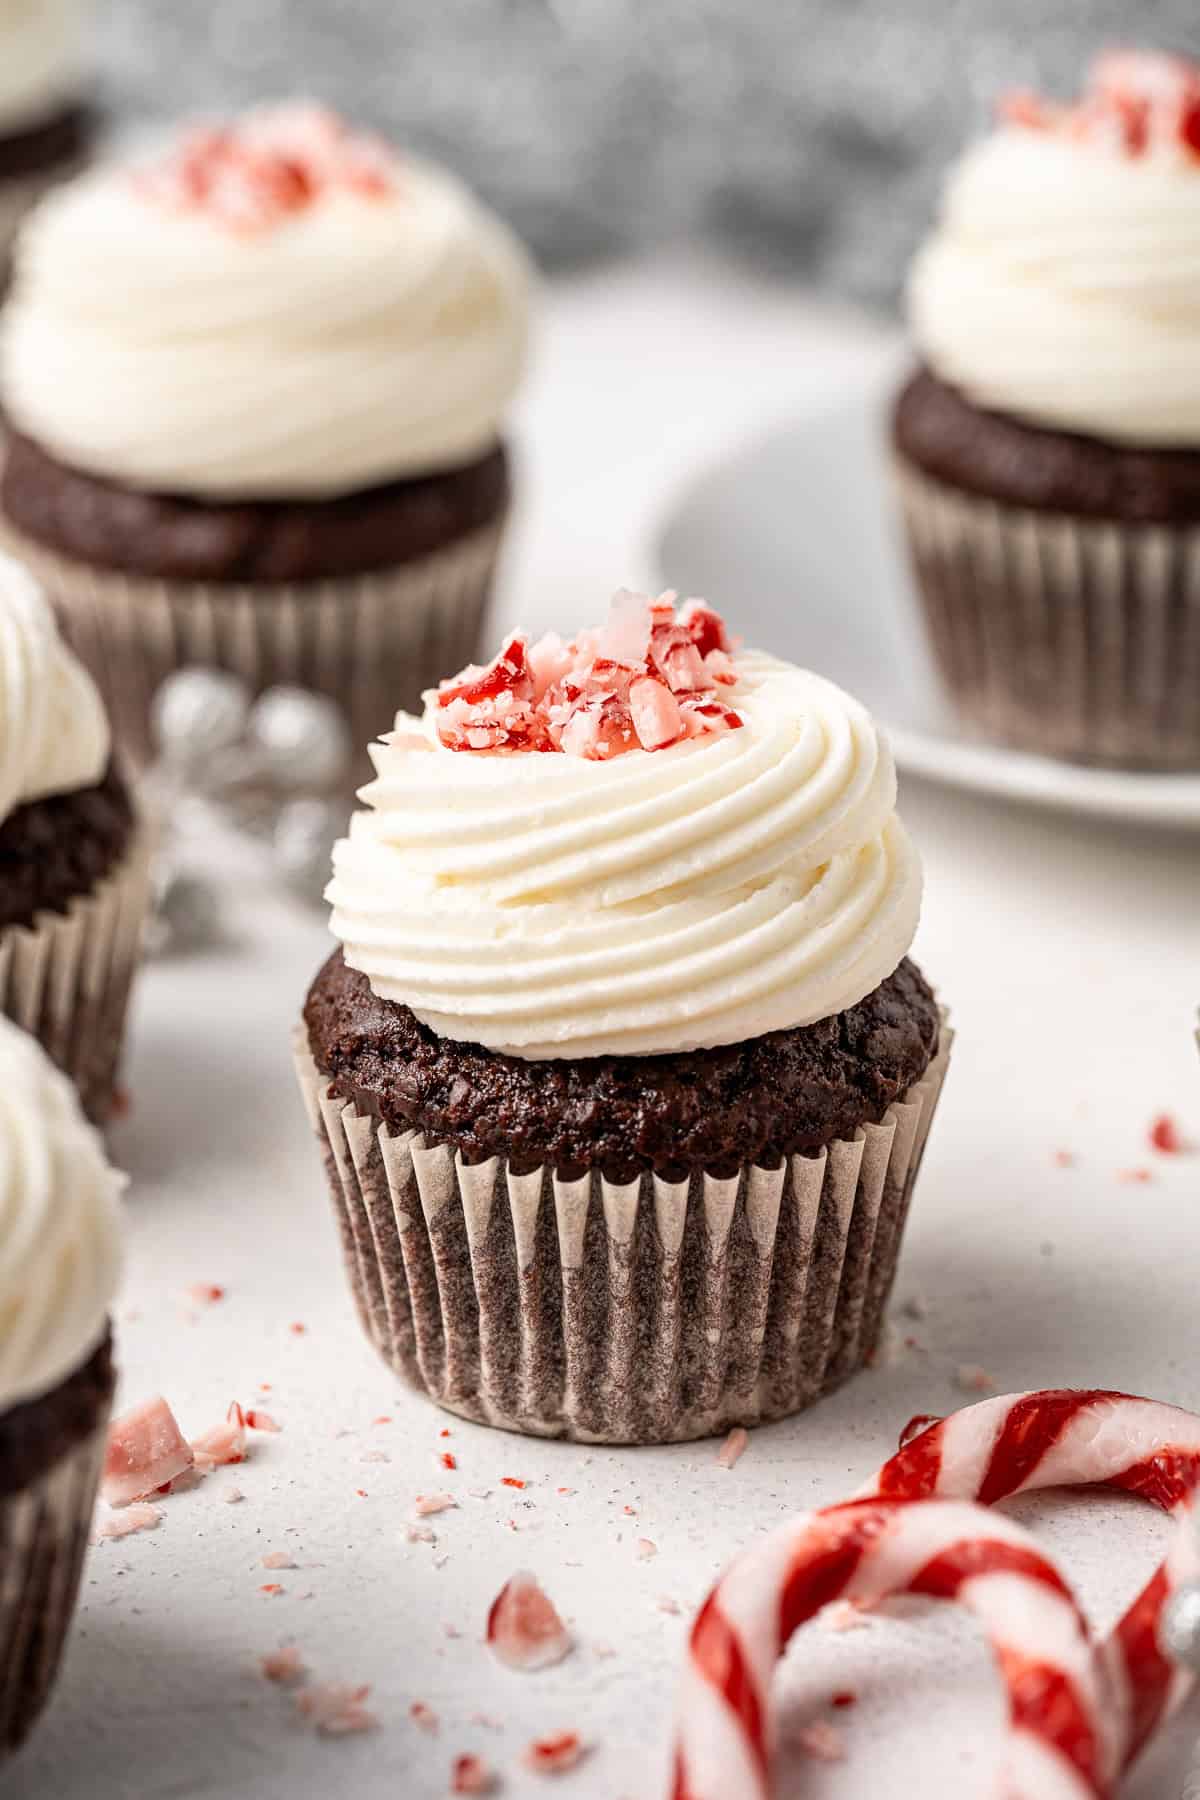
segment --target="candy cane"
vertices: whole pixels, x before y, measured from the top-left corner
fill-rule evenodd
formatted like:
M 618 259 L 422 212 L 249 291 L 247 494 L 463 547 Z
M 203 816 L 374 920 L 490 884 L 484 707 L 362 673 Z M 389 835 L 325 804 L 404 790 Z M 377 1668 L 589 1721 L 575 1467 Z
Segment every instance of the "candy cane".
M 1200 1419 L 1179 1409 L 1115 1393 L 1052 1390 L 988 1400 L 942 1420 L 912 1422 L 899 1449 L 857 1501 L 800 1519 L 736 1562 L 709 1597 L 694 1627 L 684 1682 L 673 1791 L 674 1800 L 770 1800 L 771 1746 L 767 1699 L 773 1665 L 796 1626 L 837 1596 L 872 1602 L 907 1591 L 957 1599 L 982 1616 L 1011 1700 L 1005 1800 L 1071 1800 L 1104 1795 L 1194 1678 L 1166 1661 L 1157 1641 L 1163 1608 L 1173 1591 L 1200 1570 L 1193 1502 L 1200 1479 Z M 1033 1542 L 1010 1523 L 960 1502 L 994 1502 L 1034 1488 L 1095 1483 L 1134 1492 L 1180 1517 L 1180 1527 L 1166 1560 L 1102 1646 L 1089 1649 L 1085 1624 L 1064 1580 Z M 956 1533 L 938 1545 L 938 1529 Z
M 1180 1527 L 1164 1561 L 1115 1627 L 1102 1649 L 1121 1716 L 1124 1766 L 1133 1760 L 1153 1731 L 1189 1692 L 1196 1675 L 1167 1659 L 1158 1644 L 1163 1607 L 1179 1584 L 1200 1574 L 1200 1542 L 1192 1515 L 1200 1476 L 1200 1418 L 1177 1407 L 1108 1391 L 1049 1390 L 989 1399 L 934 1422 L 914 1421 L 901 1436 L 901 1447 L 862 1492 L 896 1497 L 972 1500 L 988 1505 L 1022 1492 L 1062 1485 L 1100 1485 L 1132 1492 L 1180 1518 Z
M 672 1800 L 769 1800 L 773 1752 L 767 1700 L 773 1668 L 794 1630 L 838 1597 L 870 1605 L 897 1594 L 915 1594 L 957 1600 L 979 1617 L 988 1633 L 1009 1697 L 1009 1727 L 1002 1793 L 1006 1800 L 1096 1800 L 1110 1793 L 1123 1745 L 1111 1725 L 1113 1713 L 1106 1669 L 1093 1653 L 1087 1625 L 1064 1579 L 1026 1531 L 1004 1518 L 962 1503 L 885 1498 L 846 1503 L 793 1521 L 735 1563 L 710 1594 L 693 1628 L 681 1697 Z

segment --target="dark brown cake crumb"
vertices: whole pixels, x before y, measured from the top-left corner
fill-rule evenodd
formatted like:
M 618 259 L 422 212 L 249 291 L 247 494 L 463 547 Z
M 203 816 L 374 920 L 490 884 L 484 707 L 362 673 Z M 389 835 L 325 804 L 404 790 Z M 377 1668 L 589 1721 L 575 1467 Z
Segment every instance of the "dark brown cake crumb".
M 52 550 L 91 565 L 155 578 L 217 582 L 296 583 L 341 577 L 402 565 L 436 551 L 499 519 L 509 500 L 507 453 L 501 445 L 466 467 L 378 486 L 328 500 L 205 500 L 140 490 L 77 470 L 57 461 L 29 437 L 11 433 L 0 488 L 0 506 L 15 527 Z
M 906 959 L 893 975 L 857 1006 L 810 1026 L 775 1032 L 739 1044 L 678 1054 L 532 1061 L 437 1037 L 407 1007 L 375 997 L 365 976 L 346 967 L 339 947 L 319 973 L 307 997 L 305 1016 L 311 1053 L 335 1092 L 399 1131 L 417 1126 L 431 1142 L 449 1142 L 471 1163 L 504 1155 L 520 1173 L 548 1163 L 568 1179 L 594 1167 L 615 1183 L 632 1180 L 646 1169 L 677 1181 L 697 1170 L 726 1177 L 748 1162 L 773 1167 L 783 1155 L 813 1151 L 882 1117 L 888 1106 L 924 1074 L 939 1045 L 939 1015 L 933 993 L 914 964 Z
M 1131 523 L 1193 524 L 1200 521 L 1200 445 L 1195 449 L 1154 449 L 1120 445 L 1069 432 L 1041 428 L 977 406 L 926 368 L 920 368 L 901 391 L 893 412 L 893 438 L 897 449 L 927 474 L 952 487 L 1014 506 Z
M 111 1333 L 107 1333 L 88 1361 L 47 1394 L 0 1411 L 0 1498 L 16 1493 L 41 1479 L 53 1465 L 88 1437 L 110 1405 L 115 1381 Z
M 44 911 L 65 912 L 72 901 L 91 892 L 117 865 L 127 849 L 135 821 L 129 793 L 119 771 L 111 764 L 97 786 L 40 799 L 19 807 L 0 824 L 0 928 L 32 925 L 36 913 Z

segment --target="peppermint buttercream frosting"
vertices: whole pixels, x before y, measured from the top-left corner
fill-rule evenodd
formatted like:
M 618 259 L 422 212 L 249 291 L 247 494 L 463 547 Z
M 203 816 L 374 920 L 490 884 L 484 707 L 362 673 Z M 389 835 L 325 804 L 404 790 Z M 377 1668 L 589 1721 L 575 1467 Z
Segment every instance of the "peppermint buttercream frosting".
M 1109 56 L 1097 63 L 1087 95 L 1075 106 L 1055 107 L 1024 95 L 1008 106 L 1002 127 L 968 151 L 950 177 L 937 229 L 916 257 L 909 283 L 910 322 L 917 345 L 929 367 L 977 404 L 1042 425 L 1133 445 L 1170 447 L 1200 445 L 1200 78 L 1193 66 L 1170 58 Z
M 98 784 L 108 763 L 111 745 L 110 731 L 103 704 L 91 676 L 60 635 L 49 604 L 32 576 L 15 560 L 0 553 L 0 819 L 6 818 L 21 804 Z
M 0 135 L 20 133 L 46 122 L 58 111 L 77 100 L 84 79 L 85 47 L 91 7 L 87 0 L 0 0 Z
M 574 734 L 570 721 L 591 710 L 611 719 L 622 688 L 603 668 L 619 660 L 587 633 L 591 667 L 577 668 L 531 709 L 548 714 L 562 741 L 529 749 L 467 748 L 459 722 L 445 724 L 468 681 L 429 695 L 421 718 L 400 714 L 395 731 L 371 749 L 377 773 L 334 856 L 331 923 L 349 965 L 364 972 L 379 997 L 403 1003 L 438 1034 L 527 1058 L 666 1053 L 737 1042 L 771 1030 L 809 1024 L 852 1006 L 894 972 L 911 944 L 920 910 L 919 860 L 895 812 L 896 776 L 886 741 L 863 707 L 827 680 L 759 653 L 736 650 L 720 673 L 720 704 L 738 717 L 691 735 L 682 711 L 675 738 L 649 750 L 639 739 L 632 705 L 623 748 Z M 677 659 L 675 703 L 705 698 L 696 671 Z M 586 687 L 591 668 L 606 685 L 598 696 Z M 493 672 L 468 671 L 487 690 Z M 655 672 L 654 647 L 637 666 Z M 626 696 L 646 674 L 623 679 Z M 628 640 L 628 600 L 618 633 Z
M 52 194 L 28 221 L 18 247 L 15 284 L 0 342 L 0 374 L 9 418 L 62 461 L 134 487 L 212 498 L 321 498 L 465 465 L 492 448 L 524 362 L 529 306 L 529 266 L 514 236 L 451 175 L 352 132 L 319 108 L 289 107 L 252 114 L 235 126 L 194 132 L 156 161 L 97 169 Z
M 34 1039 L 0 1015 L 0 1411 L 49 1391 L 82 1365 L 102 1338 L 121 1267 L 120 1195 L 124 1180 L 108 1163 L 100 1137 L 83 1116 L 75 1090 Z

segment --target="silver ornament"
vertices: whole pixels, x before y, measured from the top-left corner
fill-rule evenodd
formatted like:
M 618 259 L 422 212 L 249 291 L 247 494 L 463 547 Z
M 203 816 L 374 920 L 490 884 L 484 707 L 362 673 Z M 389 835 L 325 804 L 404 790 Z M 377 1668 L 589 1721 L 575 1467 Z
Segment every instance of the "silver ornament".
M 316 903 L 321 900 L 331 872 L 331 852 L 341 824 L 340 810 L 324 800 L 309 797 L 286 800 L 279 811 L 271 840 L 276 866 L 288 886 L 299 895 Z
M 221 902 L 215 885 L 205 877 L 189 870 L 162 870 L 156 880 L 156 904 L 147 928 L 147 948 L 156 955 L 209 948 L 219 942 L 223 934 Z
M 1162 1615 L 1159 1634 L 1160 1645 L 1166 1655 L 1194 1671 L 1200 1672 L 1200 1581 L 1192 1581 L 1180 1586 L 1167 1602 Z
M 241 739 L 245 731 L 250 699 L 246 684 L 230 673 L 202 667 L 186 667 L 167 677 L 156 692 L 152 709 L 152 727 L 164 762 L 173 767 L 199 768 L 219 753 L 230 750 Z
M 262 775 L 283 790 L 312 792 L 331 788 L 344 778 L 350 765 L 351 749 L 348 728 L 338 708 L 328 698 L 294 686 L 277 686 L 266 690 L 252 706 L 246 728 L 247 742 Z

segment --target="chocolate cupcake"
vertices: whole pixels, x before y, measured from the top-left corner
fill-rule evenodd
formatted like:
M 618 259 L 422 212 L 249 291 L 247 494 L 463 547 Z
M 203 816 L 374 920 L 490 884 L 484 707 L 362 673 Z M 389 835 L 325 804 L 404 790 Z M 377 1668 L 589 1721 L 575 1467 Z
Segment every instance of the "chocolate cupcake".
M 895 774 L 886 743 L 861 706 L 820 677 L 754 653 L 733 653 L 719 616 L 697 603 L 619 595 L 609 625 L 569 642 L 511 637 L 488 669 L 467 669 L 372 749 L 377 774 L 335 855 L 330 897 L 339 948 L 311 986 L 296 1047 L 301 1083 L 325 1156 L 351 1284 L 366 1331 L 389 1364 L 454 1412 L 510 1429 L 599 1441 L 664 1442 L 795 1413 L 858 1369 L 877 1341 L 911 1193 L 949 1053 L 950 1036 L 922 974 L 906 959 L 920 909 L 920 865 L 895 812 Z
M 124 782 L 114 766 L 107 720 L 94 683 L 57 631 L 50 608 L 29 574 L 8 557 L 0 556 L 0 939 L 0 1011 L 41 1041 L 53 1060 L 73 1078 L 89 1118 L 101 1124 L 111 1111 L 130 988 L 149 898 L 148 847 Z
M 940 224 L 911 271 L 910 314 L 921 365 L 898 398 L 893 431 L 900 490 L 916 581 L 938 668 L 962 715 L 999 741 L 1065 758 L 1129 767 L 1200 768 L 1200 284 L 1191 250 L 1200 221 L 1200 68 L 1177 57 L 1112 52 L 1098 59 L 1081 102 L 1058 106 L 1026 94 L 1004 103 L 1000 127 L 966 155 L 949 184 Z
M 79 0 L 37 0 L 37 4 L 6 5 L 0 12 L 0 288 L 7 279 L 10 248 L 22 218 L 49 188 L 78 172 L 85 159 L 92 139 L 92 118 L 84 100 L 87 84 L 85 57 L 89 8 Z
M 528 311 L 528 265 L 514 238 L 451 177 L 353 132 L 316 107 L 288 107 L 254 113 L 226 128 L 191 132 L 151 164 L 98 168 L 41 207 L 22 236 L 2 349 L 3 400 L 13 434 L 0 492 L 3 533 L 42 575 L 69 632 L 107 700 L 118 739 L 139 761 L 147 757 L 151 697 L 166 674 L 190 662 L 232 670 L 258 691 L 277 683 L 300 684 L 335 698 L 363 745 L 443 670 L 473 653 L 510 499 L 501 422 L 522 368 Z
M 73 1615 L 104 1452 L 114 1379 L 108 1311 L 116 1290 L 120 1261 L 119 1193 L 123 1179 L 108 1166 L 100 1140 L 82 1116 L 76 1094 L 30 1036 L 0 1018 L 0 1133 L 4 1150 L 0 1194 L 0 1582 L 0 1755 L 10 1753 L 24 1740 L 49 1697 Z

